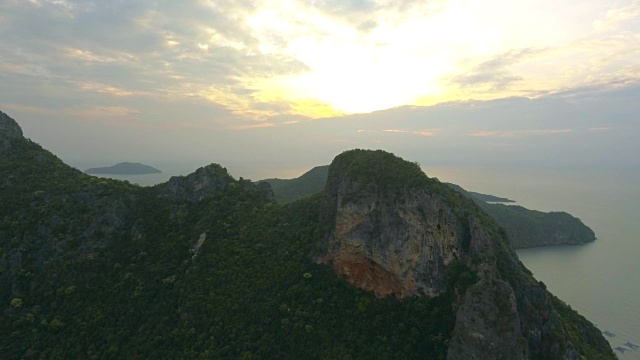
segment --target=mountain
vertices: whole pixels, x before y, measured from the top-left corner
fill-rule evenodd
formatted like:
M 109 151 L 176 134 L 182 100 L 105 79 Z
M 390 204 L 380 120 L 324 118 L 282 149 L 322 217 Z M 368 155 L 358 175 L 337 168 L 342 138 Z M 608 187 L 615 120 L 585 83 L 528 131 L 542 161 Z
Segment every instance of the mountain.
M 283 179 L 273 178 L 262 180 L 261 181 L 269 184 L 273 190 L 275 199 L 278 203 L 288 203 L 318 193 L 324 189 L 327 177 L 329 166 L 325 165 L 326 166 L 317 166 L 297 178 L 291 179 Z
M 84 171 L 88 174 L 126 174 L 130 175 L 135 174 L 148 174 L 161 173 L 161 171 L 151 166 L 138 163 L 123 162 L 109 167 L 90 168 Z
M 527 209 L 521 206 L 487 203 L 492 202 L 508 203 L 514 201 L 510 199 L 468 191 L 455 184 L 447 183 L 452 188 L 473 200 L 497 222 L 507 233 L 513 248 L 517 249 L 551 245 L 576 245 L 588 243 L 596 239 L 594 232 L 579 219 L 565 212 L 543 212 Z M 327 182 L 328 166 L 319 166 L 295 179 L 269 179 L 263 180 L 271 185 L 273 190 L 275 199 L 280 203 L 287 203 L 313 195 L 321 191 Z
M 473 198 L 484 202 L 506 203 L 512 203 L 516 202 L 507 198 L 498 197 L 493 195 L 485 194 L 469 191 L 467 191 Z
M 527 209 L 518 205 L 491 204 L 486 202 L 486 195 L 478 196 L 472 192 L 468 192 L 454 183 L 448 185 L 472 199 L 502 227 L 506 230 L 512 245 L 516 249 L 552 245 L 579 245 L 596 240 L 595 233 L 579 219 L 565 212 L 543 212 Z
M 247 359 L 276 358 L 351 359 L 474 358 L 616 359 L 607 342 L 594 326 L 551 294 L 522 265 L 507 244 L 506 234 L 475 203 L 447 186 L 425 176 L 416 165 L 381 151 L 351 151 L 338 155 L 330 167 L 326 190 L 300 201 L 278 206 L 268 184 L 235 179 L 220 165 L 212 164 L 153 187 L 141 187 L 111 179 L 92 177 L 64 164 L 59 158 L 23 137 L 16 122 L 3 114 L 0 118 L 0 289 L 0 358 L 186 358 Z

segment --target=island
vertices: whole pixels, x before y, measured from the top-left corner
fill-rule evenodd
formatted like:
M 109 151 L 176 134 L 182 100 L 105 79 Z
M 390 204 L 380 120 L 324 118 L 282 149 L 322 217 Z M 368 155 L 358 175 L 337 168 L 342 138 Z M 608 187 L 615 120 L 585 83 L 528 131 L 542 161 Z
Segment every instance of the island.
M 105 174 L 128 175 L 151 174 L 161 173 L 162 171 L 151 166 L 138 163 L 123 162 L 109 167 L 88 168 L 90 169 L 85 170 L 85 173 L 90 174 Z

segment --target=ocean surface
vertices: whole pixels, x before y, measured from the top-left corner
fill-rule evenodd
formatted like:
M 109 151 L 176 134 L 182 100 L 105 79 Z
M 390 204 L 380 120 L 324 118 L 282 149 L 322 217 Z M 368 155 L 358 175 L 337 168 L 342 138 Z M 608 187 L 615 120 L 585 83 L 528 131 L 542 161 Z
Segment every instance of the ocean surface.
M 525 266 L 531 270 L 536 278 L 544 282 L 550 291 L 599 327 L 620 359 L 640 359 L 640 188 L 640 172 L 623 170 L 604 173 L 589 170 L 573 171 L 568 169 L 552 170 L 477 168 L 423 167 L 427 175 L 438 178 L 442 181 L 455 183 L 469 190 L 508 198 L 529 209 L 544 211 L 565 211 L 579 218 L 596 232 L 597 240 L 590 244 L 578 246 L 558 246 L 519 250 L 518 255 Z M 121 176 L 110 176 L 145 186 L 159 183 L 168 180 L 170 176 L 190 173 L 194 170 L 174 170 L 160 174 Z M 259 177 L 253 177 L 242 168 L 229 168 L 230 173 L 237 178 L 244 175 L 255 180 L 268 177 L 292 178 L 300 175 L 312 167 L 304 169 L 283 169 L 279 172 Z

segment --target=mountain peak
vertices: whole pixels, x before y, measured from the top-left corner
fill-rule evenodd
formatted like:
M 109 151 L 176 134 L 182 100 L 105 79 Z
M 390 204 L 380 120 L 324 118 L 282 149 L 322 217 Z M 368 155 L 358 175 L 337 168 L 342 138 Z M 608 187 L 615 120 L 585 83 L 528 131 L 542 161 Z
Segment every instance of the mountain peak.
M 427 177 L 416 163 L 409 162 L 384 151 L 354 150 L 343 153 L 336 158 L 330 167 L 321 217 L 326 223 L 333 224 L 333 231 L 328 235 L 326 253 L 321 255 L 320 262 L 331 263 L 337 274 L 356 286 L 383 296 L 392 294 L 403 297 L 421 294 L 435 296 L 445 292 L 447 284 L 446 267 L 455 260 L 462 260 L 469 251 L 469 219 L 458 214 L 458 210 L 448 205 L 445 197 L 438 195 L 439 189 L 447 190 L 442 184 Z M 471 200 L 467 205 L 473 207 Z
M 427 185 L 431 180 L 424 174 L 417 163 L 407 161 L 388 152 L 381 150 L 368 150 L 356 149 L 344 152 L 335 158 L 330 167 L 329 176 L 346 176 L 362 185 L 369 183 L 374 183 L 382 188 L 386 190 L 395 190 L 406 187 L 419 187 Z
M 84 171 L 88 174 L 148 174 L 161 173 L 162 171 L 148 165 L 143 164 L 139 163 L 123 162 L 109 167 L 91 168 Z
M 335 274 L 354 286 L 374 293 L 378 297 L 393 295 L 400 298 L 423 296 L 434 298 L 449 296 L 455 309 L 455 322 L 448 349 L 448 359 L 545 358 L 562 358 L 561 354 L 587 353 L 592 347 L 610 355 L 606 342 L 592 325 L 584 324 L 585 333 L 596 334 L 586 343 L 585 338 L 575 337 L 562 327 L 568 321 L 557 314 L 565 306 L 545 290 L 519 262 L 516 254 L 509 248 L 507 234 L 470 199 L 423 174 L 418 165 L 382 151 L 355 150 L 342 153 L 332 163 L 319 216 L 327 231 L 315 260 L 332 268 Z M 533 297 L 537 298 L 533 308 L 530 303 Z M 570 337 L 575 342 L 558 340 Z M 579 358 L 572 355 L 563 358 Z
M 194 202 L 200 201 L 210 194 L 221 190 L 234 181 L 232 177 L 228 174 L 227 169 L 217 164 L 210 164 L 197 170 L 186 176 L 177 176 L 171 177 L 167 183 L 160 185 L 163 193 L 166 197 L 187 200 Z

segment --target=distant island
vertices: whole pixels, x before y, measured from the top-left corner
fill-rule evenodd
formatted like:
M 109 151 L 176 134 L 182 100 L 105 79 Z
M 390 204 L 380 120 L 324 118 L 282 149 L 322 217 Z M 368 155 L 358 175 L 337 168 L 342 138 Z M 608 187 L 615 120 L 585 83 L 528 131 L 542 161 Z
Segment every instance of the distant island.
M 90 174 L 103 174 L 126 175 L 151 174 L 161 173 L 162 171 L 148 165 L 137 163 L 124 162 L 108 167 L 91 168 L 86 170 L 85 173 Z

